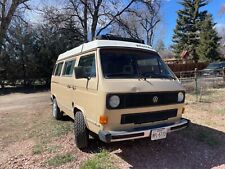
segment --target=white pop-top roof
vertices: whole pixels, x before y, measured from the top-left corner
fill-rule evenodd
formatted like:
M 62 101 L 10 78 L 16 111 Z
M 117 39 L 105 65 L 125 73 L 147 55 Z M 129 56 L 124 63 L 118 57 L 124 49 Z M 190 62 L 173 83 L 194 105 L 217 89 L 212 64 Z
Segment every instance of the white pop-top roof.
M 122 47 L 135 48 L 147 50 L 151 51 L 155 51 L 151 46 L 139 43 L 129 42 L 125 41 L 109 40 L 96 40 L 86 43 L 83 44 L 77 47 L 65 52 L 65 53 L 60 54 L 57 60 L 61 60 L 84 52 L 89 51 L 96 48 L 105 47 Z

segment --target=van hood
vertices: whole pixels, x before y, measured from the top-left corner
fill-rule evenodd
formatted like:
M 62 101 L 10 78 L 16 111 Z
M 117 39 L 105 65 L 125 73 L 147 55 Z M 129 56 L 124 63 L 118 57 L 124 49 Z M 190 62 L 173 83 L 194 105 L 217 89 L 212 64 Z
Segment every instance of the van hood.
M 185 90 L 182 86 L 177 80 L 165 79 L 145 79 L 147 80 L 141 79 L 104 79 L 102 82 L 103 87 L 102 85 L 104 91 L 108 93 L 128 93 L 147 92 L 154 92 L 173 91 L 181 91 Z

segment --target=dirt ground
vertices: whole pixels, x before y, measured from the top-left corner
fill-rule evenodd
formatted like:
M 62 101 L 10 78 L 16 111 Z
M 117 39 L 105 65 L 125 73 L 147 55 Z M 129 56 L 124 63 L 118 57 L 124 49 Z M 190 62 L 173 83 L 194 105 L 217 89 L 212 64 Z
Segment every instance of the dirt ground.
M 90 158 L 103 149 L 109 151 L 114 161 L 115 167 L 122 168 L 136 168 L 140 169 L 147 168 L 187 169 L 192 168 L 196 169 L 203 168 L 209 169 L 210 168 L 225 169 L 225 89 L 214 89 L 209 91 L 201 98 L 201 102 L 195 102 L 196 99 L 194 95 L 187 95 L 187 103 L 185 117 L 191 120 L 192 122 L 189 128 L 178 132 L 169 134 L 167 139 L 156 141 L 151 141 L 147 139 L 106 144 L 99 141 L 91 140 L 89 151 L 83 152 L 74 146 L 73 129 L 73 121 L 66 117 L 63 121 L 56 121 L 51 116 L 51 106 L 50 95 L 48 91 L 40 92 L 19 92 L 6 94 L 0 96 L 0 168 L 56 168 L 79 168 L 82 163 Z M 51 163 L 50 158 L 64 154 L 67 161 L 59 166 Z

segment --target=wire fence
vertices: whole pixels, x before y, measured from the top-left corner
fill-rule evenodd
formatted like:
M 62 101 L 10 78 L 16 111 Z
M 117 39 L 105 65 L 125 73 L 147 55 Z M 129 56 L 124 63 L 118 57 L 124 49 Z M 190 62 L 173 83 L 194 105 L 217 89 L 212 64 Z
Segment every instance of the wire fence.
M 27 80 L 21 79 L 16 79 L 4 80 L 0 80 L 0 88 L 15 87 L 19 87 L 24 86 L 36 88 L 34 87 L 39 86 L 49 86 L 50 82 L 50 79 L 48 78 L 40 78 L 36 79 L 25 79 Z
M 196 101 L 201 101 L 205 98 L 203 98 L 209 91 L 210 90 L 214 88 L 224 88 L 225 86 L 225 69 L 223 68 L 222 70 L 218 71 L 212 71 L 198 70 L 196 69 L 193 71 L 176 72 L 176 74 L 179 74 L 179 79 L 182 84 L 185 88 L 188 93 L 191 93 L 196 95 Z
M 225 88 L 225 68 L 221 69 L 223 70 L 217 71 L 207 71 L 195 69 L 194 71 L 184 71 L 176 72 L 174 73 L 178 76 L 181 83 L 185 88 L 187 92 L 195 95 L 196 97 L 196 101 L 202 101 L 209 91 L 214 88 Z M 35 88 L 39 86 L 49 86 L 50 82 L 50 78 L 42 78 L 38 79 L 30 79 L 25 81 L 28 82 L 28 86 Z M 24 80 L 18 79 L 20 80 L 0 80 L 0 88 L 9 87 L 15 87 L 24 86 Z

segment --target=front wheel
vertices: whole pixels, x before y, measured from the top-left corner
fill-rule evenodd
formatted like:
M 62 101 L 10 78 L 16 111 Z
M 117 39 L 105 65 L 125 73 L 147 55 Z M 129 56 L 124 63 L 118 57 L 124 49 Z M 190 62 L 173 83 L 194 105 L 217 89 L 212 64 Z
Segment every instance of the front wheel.
M 57 102 L 55 98 L 53 99 L 52 108 L 52 114 L 55 119 L 60 120 L 63 118 L 63 114 L 60 110 L 57 104 Z
M 81 111 L 77 111 L 79 112 L 76 112 L 74 120 L 74 131 L 75 139 L 75 143 L 79 149 L 83 149 L 87 147 L 88 145 L 89 134 L 88 131 L 87 127 L 85 123 L 84 117 Z

